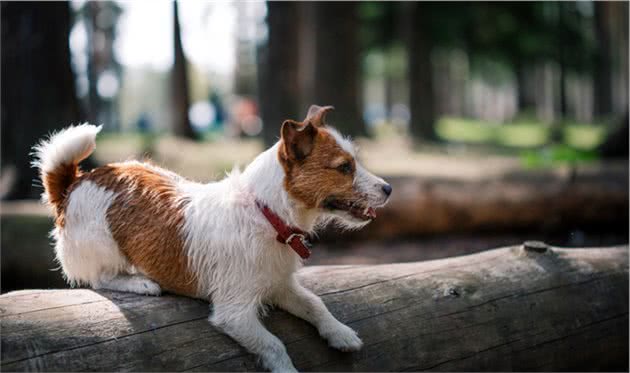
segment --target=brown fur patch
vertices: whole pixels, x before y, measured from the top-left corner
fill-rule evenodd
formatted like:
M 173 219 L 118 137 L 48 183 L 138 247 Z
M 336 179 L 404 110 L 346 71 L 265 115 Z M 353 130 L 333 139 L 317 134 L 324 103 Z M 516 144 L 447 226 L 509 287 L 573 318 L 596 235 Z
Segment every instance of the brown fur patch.
M 279 152 L 279 159 L 285 171 L 284 185 L 289 195 L 303 203 L 309 209 L 319 207 L 328 196 L 335 196 L 340 199 L 350 200 L 356 198 L 353 186 L 355 163 L 353 156 L 341 148 L 333 136 L 325 128 L 318 128 L 313 139 L 313 145 L 310 154 L 303 159 L 295 159 L 286 148 L 286 144 L 281 144 Z M 345 173 L 340 171 L 337 167 L 346 162 L 350 163 L 350 171 Z
M 179 195 L 172 175 L 163 173 L 139 164 L 126 164 L 122 163 L 100 167 L 81 177 L 118 194 L 108 209 L 107 216 L 111 232 L 120 249 L 132 264 L 167 291 L 193 297 L 198 297 L 198 285 L 196 277 L 189 267 L 181 230 L 184 223 L 184 208 L 188 202 Z
M 47 172 L 42 175 L 42 180 L 48 199 L 48 203 L 54 207 L 55 220 L 55 224 L 60 227 L 65 226 L 65 218 L 64 214 L 66 203 L 65 203 L 69 187 L 82 175 L 81 172 L 76 164 L 63 164 L 58 166 L 51 172 Z

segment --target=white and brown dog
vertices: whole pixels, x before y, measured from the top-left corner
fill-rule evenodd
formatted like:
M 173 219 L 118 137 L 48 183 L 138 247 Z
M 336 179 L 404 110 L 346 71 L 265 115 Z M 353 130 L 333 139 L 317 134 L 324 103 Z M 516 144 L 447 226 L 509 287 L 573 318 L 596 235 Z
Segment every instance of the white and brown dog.
M 224 180 L 207 184 L 195 183 L 149 163 L 129 162 L 110 164 L 85 173 L 79 170 L 78 163 L 93 152 L 99 127 L 85 124 L 63 130 L 35 148 L 36 160 L 45 189 L 43 197 L 54 209 L 56 227 L 54 232 L 56 256 L 68 281 L 73 285 L 88 285 L 95 289 L 107 289 L 159 296 L 162 290 L 187 296 L 209 300 L 214 305 L 209 321 L 260 358 L 264 367 L 274 371 L 290 371 L 295 369 L 281 341 L 267 330 L 258 319 L 265 304 L 275 305 L 313 324 L 332 347 L 345 351 L 359 350 L 363 343 L 354 331 L 334 318 L 320 299 L 298 283 L 295 273 L 309 253 L 303 236 L 332 221 L 350 230 L 362 227 L 375 217 L 374 209 L 385 204 L 392 190 L 384 180 L 369 173 L 357 162 L 353 145 L 335 130 L 325 125 L 325 115 L 332 107 L 312 106 L 304 122 L 288 120 L 283 123 L 280 141 L 258 156 L 243 172 L 233 171 Z

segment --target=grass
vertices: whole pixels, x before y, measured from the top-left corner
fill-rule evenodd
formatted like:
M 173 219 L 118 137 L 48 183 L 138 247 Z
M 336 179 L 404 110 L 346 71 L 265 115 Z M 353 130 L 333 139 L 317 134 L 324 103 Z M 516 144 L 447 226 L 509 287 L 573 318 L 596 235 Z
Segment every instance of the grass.
M 522 119 L 515 122 L 501 125 L 496 123 L 486 122 L 478 120 L 448 117 L 444 117 L 438 121 L 436 131 L 439 137 L 447 141 L 474 144 L 491 144 L 520 149 L 526 149 L 537 148 L 549 143 L 551 132 L 551 127 L 539 121 Z M 567 122 L 562 125 L 562 143 L 571 148 L 588 151 L 598 146 L 604 139 L 606 133 L 604 125 Z
M 589 150 L 593 149 L 602 143 L 606 135 L 606 131 L 604 125 L 578 124 L 567 124 L 564 128 L 564 135 L 565 143 L 575 148 L 585 150 Z
M 475 120 L 461 118 L 445 117 L 439 120 L 436 126 L 436 133 L 443 139 L 449 141 L 467 143 L 490 143 L 493 139 L 497 126 L 493 124 Z

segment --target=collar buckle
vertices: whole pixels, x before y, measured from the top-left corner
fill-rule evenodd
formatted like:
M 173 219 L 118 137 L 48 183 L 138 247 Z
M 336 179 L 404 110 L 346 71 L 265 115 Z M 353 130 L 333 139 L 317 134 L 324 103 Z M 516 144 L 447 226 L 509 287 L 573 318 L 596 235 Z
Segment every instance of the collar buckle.
M 256 199 L 256 204 L 259 209 L 278 234 L 276 238 L 278 242 L 283 243 L 289 246 L 303 259 L 307 259 L 311 255 L 310 248 L 312 247 L 305 232 L 298 228 L 287 226 L 278 215 L 277 215 L 263 203 L 257 200 Z M 299 240 L 295 242 L 294 238 L 299 238 Z M 285 240 L 284 237 L 288 237 Z
M 311 246 L 310 242 L 306 236 L 305 234 L 299 233 L 291 233 L 284 243 L 288 245 L 291 245 L 292 240 L 295 238 L 299 238 L 300 241 L 305 247 L 310 248 Z

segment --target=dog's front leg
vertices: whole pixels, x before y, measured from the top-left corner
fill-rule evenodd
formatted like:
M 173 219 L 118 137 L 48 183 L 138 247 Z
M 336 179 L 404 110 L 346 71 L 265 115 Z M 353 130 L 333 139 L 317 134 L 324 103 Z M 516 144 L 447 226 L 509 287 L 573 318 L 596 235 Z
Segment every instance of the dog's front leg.
M 292 276 L 288 284 L 276 292 L 273 300 L 276 305 L 292 314 L 305 320 L 312 324 L 316 327 L 323 338 L 327 339 L 331 347 L 344 351 L 354 351 L 358 350 L 362 347 L 363 343 L 354 330 L 340 322 L 330 313 L 321 299 L 309 290 L 300 285 L 296 278 Z
M 281 341 L 264 327 L 258 318 L 257 306 L 248 304 L 246 305 L 224 305 L 215 303 L 213 313 L 208 320 L 215 326 L 231 337 L 244 347 L 250 352 L 257 355 L 260 359 L 263 366 L 267 369 L 273 372 L 297 372 L 287 353 L 285 347 Z

